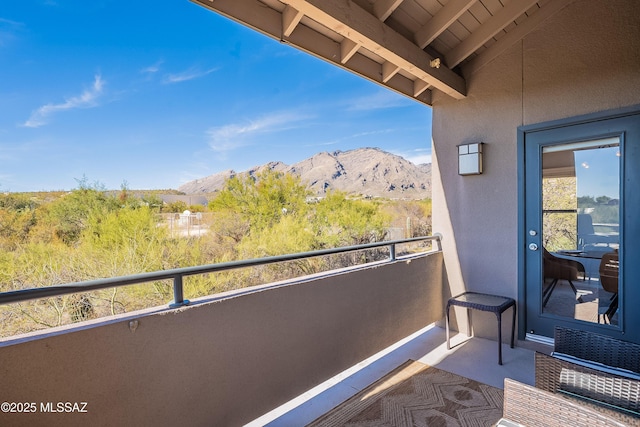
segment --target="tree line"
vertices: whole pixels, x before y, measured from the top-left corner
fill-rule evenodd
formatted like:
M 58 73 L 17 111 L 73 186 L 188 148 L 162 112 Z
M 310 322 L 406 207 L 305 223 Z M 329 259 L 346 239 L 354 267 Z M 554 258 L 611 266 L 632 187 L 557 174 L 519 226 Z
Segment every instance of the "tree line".
M 355 200 L 340 192 L 331 192 L 321 199 L 311 198 L 306 186 L 294 175 L 266 171 L 255 177 L 232 177 L 206 207 L 187 206 L 181 202 L 165 206 L 155 193 L 135 194 L 124 185 L 119 192 L 107 192 L 99 183 L 89 184 L 85 178 L 70 192 L 44 193 L 6 193 L 0 196 L 0 291 L 39 287 L 199 265 L 308 251 L 384 240 L 395 217 L 413 217 L 413 235 L 430 233 L 430 201 L 394 203 L 382 200 Z M 169 280 L 32 301 L 0 307 L 1 337 L 169 303 L 172 297 L 172 284 Z M 387 256 L 380 251 L 332 256 L 184 278 L 185 296 L 191 298 L 327 270 Z M 169 211 L 180 212 L 185 208 L 208 212 L 207 232 L 196 237 L 174 237 L 159 214 Z

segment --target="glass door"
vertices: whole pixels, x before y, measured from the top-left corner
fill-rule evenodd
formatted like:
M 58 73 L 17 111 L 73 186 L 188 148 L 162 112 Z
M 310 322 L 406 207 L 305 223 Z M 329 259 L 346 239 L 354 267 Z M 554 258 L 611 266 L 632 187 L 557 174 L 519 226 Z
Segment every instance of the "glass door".
M 639 222 L 631 212 L 638 212 L 640 198 L 632 196 L 640 181 L 638 170 L 640 163 L 640 117 L 637 113 L 629 115 L 521 130 L 524 160 L 524 188 L 521 257 L 524 271 L 523 296 L 526 303 L 525 326 L 525 332 L 531 336 L 552 337 L 556 325 L 596 331 L 636 342 L 640 342 L 640 310 L 628 309 L 640 301 L 640 287 L 633 286 L 640 278 L 640 245 L 634 243 L 639 237 Z
M 541 240 L 542 261 L 541 312 L 548 315 L 588 322 L 615 325 L 619 323 L 618 287 L 619 275 L 619 265 L 620 195 L 620 141 L 618 137 L 606 139 L 542 146 L 542 202 L 541 211 L 542 217 Z

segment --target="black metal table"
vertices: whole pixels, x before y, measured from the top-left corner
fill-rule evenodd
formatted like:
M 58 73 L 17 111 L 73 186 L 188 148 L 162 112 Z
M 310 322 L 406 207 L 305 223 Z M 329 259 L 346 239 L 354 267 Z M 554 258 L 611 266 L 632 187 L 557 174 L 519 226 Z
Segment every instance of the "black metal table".
M 449 311 L 451 306 L 458 306 L 467 308 L 468 330 L 471 336 L 473 336 L 471 309 L 495 313 L 498 321 L 498 359 L 499 365 L 502 365 L 502 332 L 501 328 L 502 318 L 502 313 L 513 306 L 513 314 L 511 336 L 511 348 L 514 348 L 514 339 L 516 315 L 516 304 L 514 299 L 508 297 L 472 292 L 466 292 L 449 299 L 446 308 L 446 329 L 447 349 L 451 349 L 450 342 L 450 315 Z

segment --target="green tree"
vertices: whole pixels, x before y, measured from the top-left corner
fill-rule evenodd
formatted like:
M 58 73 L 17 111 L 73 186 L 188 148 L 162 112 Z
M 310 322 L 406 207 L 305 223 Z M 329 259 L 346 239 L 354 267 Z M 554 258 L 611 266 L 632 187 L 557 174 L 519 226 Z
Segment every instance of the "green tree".
M 577 198 L 577 203 L 579 208 L 583 208 L 592 207 L 597 205 L 597 203 L 593 197 L 591 196 L 581 196 Z
M 136 208 L 125 207 L 120 209 L 89 216 L 82 237 L 82 244 L 108 251 L 115 251 L 133 246 L 146 246 L 152 242 L 163 241 L 167 234 L 166 229 L 157 226 L 157 221 L 153 211 L 147 205 Z
M 24 195 L 19 195 L 9 194 L 0 196 L 0 249 L 9 250 L 15 249 L 19 244 L 24 243 L 28 240 L 29 234 L 33 228 L 37 224 L 36 211 L 38 205 L 35 201 Z
M 161 198 L 156 194 L 151 193 L 147 193 L 142 196 L 142 203 L 145 204 L 155 211 L 161 211 L 163 206 L 163 202 Z
M 397 237 L 414 237 L 432 235 L 431 221 L 432 203 L 431 199 L 424 199 L 422 200 L 403 200 L 383 201 L 380 206 L 383 212 L 387 213 L 391 219 L 391 227 L 398 229 L 404 229 L 403 235 Z
M 560 177 L 558 178 L 545 178 L 543 181 L 542 198 L 543 204 L 543 245 L 550 251 L 555 251 L 561 249 L 571 249 L 576 247 L 577 243 L 577 219 L 576 214 L 578 203 L 576 192 L 576 177 Z
M 109 212 L 119 209 L 120 205 L 116 198 L 107 196 L 103 187 L 99 184 L 88 185 L 85 178 L 79 184 L 79 188 L 54 201 L 49 208 L 49 224 L 58 238 L 68 245 L 72 245 L 77 243 L 91 216 L 98 218 Z
M 19 197 L 0 198 L 0 290 L 9 290 L 69 283 L 104 277 L 114 277 L 137 273 L 305 251 L 383 240 L 389 217 L 382 213 L 378 202 L 351 200 L 344 194 L 336 192 L 317 203 L 307 203 L 308 192 L 298 177 L 266 170 L 255 177 L 233 178 L 211 203 L 213 219 L 209 233 L 196 236 L 170 237 L 168 228 L 159 222 L 154 199 L 140 201 L 124 184 L 120 192 L 107 193 L 99 184 L 88 185 L 86 179 L 80 182 L 79 188 L 65 194 Z M 171 280 L 27 302 L 0 308 L 1 335 L 7 335 L 165 304 L 171 299 Z M 350 254 L 305 260 L 185 278 L 185 294 L 191 298 L 343 266 L 373 258 L 369 255 Z
M 209 209 L 215 214 L 233 218 L 240 223 L 247 225 L 251 233 L 259 232 L 278 223 L 283 215 L 303 215 L 307 209 L 306 198 L 309 192 L 297 176 L 266 170 L 255 177 L 248 176 L 242 177 L 236 176 L 227 180 L 225 187 L 209 204 Z M 221 230 L 222 234 L 233 235 L 237 234 L 230 230 L 228 234 Z
M 37 208 L 40 203 L 33 198 L 25 194 L 15 193 L 8 193 L 6 194 L 0 194 L 0 209 L 3 209 L 18 212 L 31 211 Z
M 349 200 L 343 192 L 331 192 L 315 205 L 312 221 L 312 228 L 323 247 L 331 247 L 369 243 L 384 240 L 390 219 L 389 215 L 382 213 L 377 204 L 371 201 L 357 200 Z
M 181 213 L 188 209 L 187 203 L 183 201 L 177 200 L 177 201 L 169 203 L 162 208 L 162 212 L 173 213 Z
M 48 209 L 51 201 L 61 197 L 56 193 L 6 193 L 0 195 L 0 250 L 14 251 L 21 245 L 25 244 L 31 241 L 50 241 L 52 233 L 41 225 L 47 216 Z

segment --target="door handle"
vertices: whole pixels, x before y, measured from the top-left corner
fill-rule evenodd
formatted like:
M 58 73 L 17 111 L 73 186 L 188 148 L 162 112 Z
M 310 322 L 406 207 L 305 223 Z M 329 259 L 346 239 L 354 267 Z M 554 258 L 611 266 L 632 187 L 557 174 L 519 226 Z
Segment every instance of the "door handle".
M 537 251 L 538 249 L 538 245 L 534 243 L 530 243 L 528 247 L 529 249 L 529 250 L 533 251 Z

